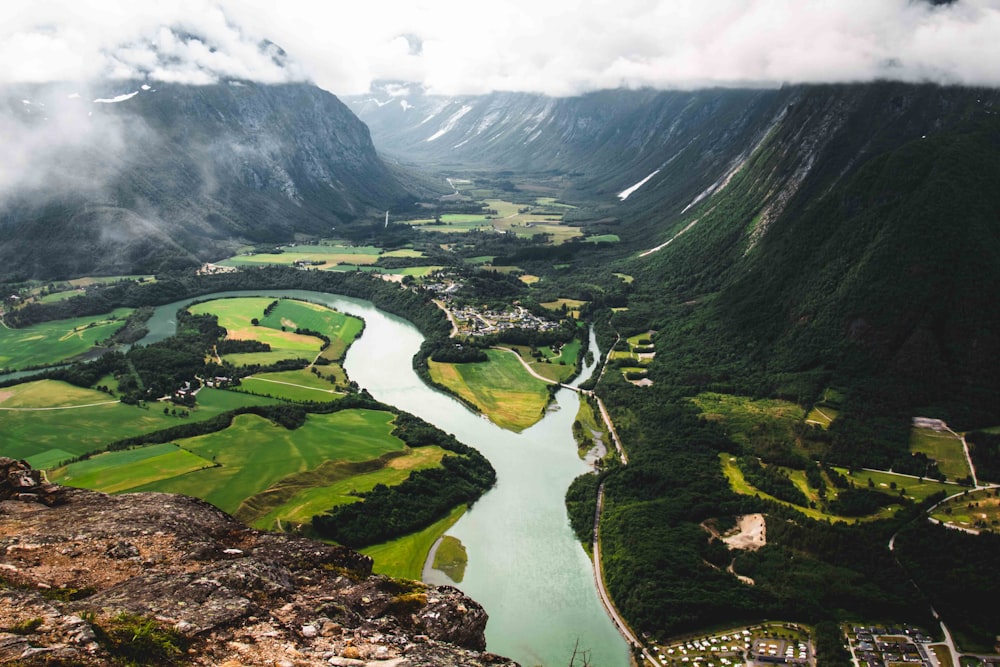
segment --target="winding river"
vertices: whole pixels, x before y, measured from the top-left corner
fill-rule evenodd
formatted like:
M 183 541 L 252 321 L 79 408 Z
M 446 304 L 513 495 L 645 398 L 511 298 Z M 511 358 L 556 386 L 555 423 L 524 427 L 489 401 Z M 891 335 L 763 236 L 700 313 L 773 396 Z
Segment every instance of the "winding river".
M 580 650 L 589 651 L 590 664 L 602 667 L 623 667 L 629 664 L 627 647 L 602 606 L 596 590 L 591 562 L 572 534 L 565 512 L 564 495 L 571 480 L 589 469 L 579 458 L 571 430 L 580 400 L 575 392 L 561 388 L 543 420 L 518 435 L 500 428 L 465 408 L 452 398 L 423 384 L 410 365 L 423 337 L 411 323 L 376 309 L 370 302 L 330 294 L 293 290 L 227 292 L 198 297 L 202 300 L 231 296 L 288 296 L 318 302 L 366 320 L 364 335 L 349 348 L 344 365 L 349 376 L 379 400 L 419 416 L 481 451 L 497 470 L 498 482 L 447 532 L 464 543 L 469 557 L 464 580 L 457 586 L 484 606 L 490 617 L 486 632 L 488 650 L 515 659 L 527 667 L 567 665 L 577 642 Z M 148 325 L 150 333 L 140 342 L 146 344 L 171 336 L 176 329 L 175 312 L 196 299 L 189 299 L 158 307 Z M 444 574 L 429 569 L 424 577 L 434 584 L 452 583 Z M 577 380 L 584 381 L 593 370 L 593 363 Z

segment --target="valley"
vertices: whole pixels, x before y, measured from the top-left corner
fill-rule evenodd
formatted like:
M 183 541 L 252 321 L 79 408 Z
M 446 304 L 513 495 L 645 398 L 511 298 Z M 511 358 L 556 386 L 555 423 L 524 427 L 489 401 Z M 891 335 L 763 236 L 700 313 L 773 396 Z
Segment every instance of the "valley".
M 842 667 L 851 659 L 838 648 L 853 626 L 914 625 L 938 643 L 941 619 L 964 653 L 990 654 L 997 612 L 964 602 L 1000 594 L 985 573 L 996 554 L 997 368 L 996 310 L 991 307 L 995 219 L 996 138 L 992 92 L 883 84 L 710 93 L 622 92 L 613 114 L 629 133 L 565 132 L 565 121 L 587 128 L 601 106 L 593 96 L 552 101 L 551 133 L 539 124 L 538 145 L 567 144 L 561 156 L 517 149 L 507 134 L 492 154 L 470 126 L 412 128 L 397 131 L 369 115 L 375 144 L 426 169 L 420 197 L 398 207 L 385 200 L 334 226 L 307 225 L 290 235 L 241 239 L 151 278 L 40 293 L 37 282 L 7 280 L 3 353 L 10 371 L 45 365 L 37 379 L 8 378 L 0 392 L 4 453 L 49 469 L 52 480 L 115 492 L 155 490 L 196 494 L 252 526 L 323 537 L 373 554 L 377 571 L 461 586 L 490 612 L 489 648 L 531 664 L 560 664 L 578 646 L 597 664 L 626 664 L 629 650 L 600 605 L 589 555 L 601 554 L 597 575 L 649 665 L 735 664 L 764 649 L 769 662 Z M 757 517 L 757 549 L 734 548 L 733 530 L 747 516 Z M 674 128 L 661 133 L 628 125 L 633 114 Z M 788 628 L 759 627 L 764 618 L 787 618 Z M 133 335 L 109 342 L 131 315 Z M 536 114 L 539 101 L 524 95 L 518 103 Z M 982 566 L 957 570 L 959 553 Z

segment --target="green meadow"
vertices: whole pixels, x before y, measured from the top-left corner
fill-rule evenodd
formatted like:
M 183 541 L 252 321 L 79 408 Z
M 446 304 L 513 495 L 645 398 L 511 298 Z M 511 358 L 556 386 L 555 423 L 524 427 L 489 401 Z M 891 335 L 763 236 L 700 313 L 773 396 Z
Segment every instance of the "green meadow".
M 455 509 L 446 517 L 423 530 L 382 544 L 366 547 L 360 551 L 374 559 L 373 570 L 377 573 L 400 578 L 420 580 L 427 555 L 434 544 L 465 512 L 466 506 L 462 505 Z
M 271 399 L 207 388 L 198 393 L 198 404 L 186 418 L 164 414 L 162 406 L 156 403 L 142 407 L 126 405 L 105 393 L 52 380 L 42 380 L 0 389 L 0 408 L 15 408 L 0 410 L 0 432 L 3 438 L 0 454 L 14 458 L 23 458 L 36 467 L 47 468 L 74 457 L 101 449 L 115 441 L 156 431 L 193 421 L 201 421 L 244 405 L 268 405 L 277 402 Z
M 910 438 L 910 452 L 920 452 L 937 461 L 939 470 L 945 475 L 948 480 L 955 480 L 971 475 L 961 439 L 950 432 L 921 428 L 912 428 Z
M 65 485 L 99 490 L 109 493 L 123 492 L 145 484 L 214 466 L 212 462 L 170 443 L 141 447 L 129 450 L 101 454 L 50 472 L 50 479 Z
M 20 329 L 0 328 L 0 368 L 14 369 L 56 364 L 87 352 L 99 341 L 107 338 L 122 326 L 131 309 L 119 308 L 108 314 L 47 322 Z
M 549 400 L 547 384 L 530 375 L 515 354 L 499 350 L 487 350 L 488 362 L 454 364 L 429 361 L 429 371 L 432 379 L 448 388 L 474 405 L 499 426 L 515 431 L 520 431 L 539 421 Z
M 330 460 L 358 462 L 377 458 L 387 453 L 404 450 L 404 442 L 391 435 L 393 415 L 387 412 L 368 410 L 347 410 L 326 415 L 310 414 L 302 427 L 291 431 L 255 415 L 238 415 L 229 428 L 210 434 L 179 440 L 175 444 L 219 466 L 155 482 L 135 488 L 136 491 L 165 491 L 199 497 L 230 513 L 236 513 L 243 501 L 266 490 L 287 476 L 311 470 Z

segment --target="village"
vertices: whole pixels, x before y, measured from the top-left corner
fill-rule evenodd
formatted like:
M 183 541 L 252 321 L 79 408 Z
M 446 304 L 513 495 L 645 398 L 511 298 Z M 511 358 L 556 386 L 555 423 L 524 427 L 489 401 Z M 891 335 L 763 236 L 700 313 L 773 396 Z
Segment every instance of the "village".
M 453 335 L 461 335 L 477 337 L 494 335 L 509 330 L 518 329 L 544 332 L 557 330 L 560 326 L 558 322 L 538 316 L 516 303 L 503 311 L 492 310 L 485 306 L 456 305 L 454 295 L 462 288 L 462 283 L 453 280 L 425 283 L 422 288 L 436 295 L 435 301 L 447 314 L 455 329 Z

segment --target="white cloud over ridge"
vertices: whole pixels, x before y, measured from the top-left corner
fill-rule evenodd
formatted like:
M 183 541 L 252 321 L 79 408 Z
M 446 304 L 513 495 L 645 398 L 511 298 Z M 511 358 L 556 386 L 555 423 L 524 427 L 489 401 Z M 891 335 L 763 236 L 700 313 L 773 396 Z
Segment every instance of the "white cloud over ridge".
M 6 0 L 0 6 L 0 80 L 11 82 L 145 77 L 160 81 L 206 83 L 226 77 L 271 82 L 308 79 L 337 94 L 363 93 L 374 79 L 421 81 L 431 92 L 451 94 L 514 90 L 563 95 L 614 87 L 692 88 L 710 86 L 775 86 L 783 83 L 867 81 L 877 78 L 973 85 L 1000 86 L 1000 0 L 962 0 L 938 7 L 921 0 L 516 0 L 470 3 L 457 0 L 370 0 L 366 3 L 310 0 L 137 0 L 127 3 L 109 0 Z M 288 60 L 264 39 L 283 47 Z

